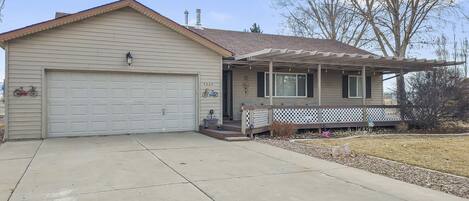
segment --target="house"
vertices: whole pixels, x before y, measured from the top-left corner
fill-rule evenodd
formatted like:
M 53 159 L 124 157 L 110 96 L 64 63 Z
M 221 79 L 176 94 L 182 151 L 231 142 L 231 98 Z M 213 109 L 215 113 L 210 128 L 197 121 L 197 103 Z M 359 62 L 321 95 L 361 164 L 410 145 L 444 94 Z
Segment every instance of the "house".
M 383 96 L 383 101 L 384 105 L 395 105 L 399 104 L 397 102 L 397 94 L 394 92 L 385 92 Z
M 389 73 L 404 73 L 455 64 L 450 62 L 383 57 L 334 41 L 285 36 L 228 31 L 180 25 L 134 0 L 122 0 L 72 14 L 61 14 L 54 19 L 0 34 L 0 43 L 6 52 L 6 80 L 5 84 L 6 116 L 6 139 L 28 139 L 52 137 L 186 131 L 197 131 L 205 118 L 213 116 L 219 119 L 218 124 L 238 122 L 242 133 L 265 131 L 273 121 L 287 121 L 307 127 L 350 126 L 362 126 L 368 122 L 391 124 L 402 120 L 396 107 L 383 105 L 382 75 Z

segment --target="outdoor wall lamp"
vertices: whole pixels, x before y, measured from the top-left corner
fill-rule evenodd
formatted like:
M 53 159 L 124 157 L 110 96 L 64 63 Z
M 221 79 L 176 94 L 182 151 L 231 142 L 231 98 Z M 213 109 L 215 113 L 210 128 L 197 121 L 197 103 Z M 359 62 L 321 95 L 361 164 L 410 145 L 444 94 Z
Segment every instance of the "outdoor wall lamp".
M 128 52 L 126 55 L 127 64 L 130 66 L 131 65 L 133 60 L 133 57 L 131 53 L 132 52 Z

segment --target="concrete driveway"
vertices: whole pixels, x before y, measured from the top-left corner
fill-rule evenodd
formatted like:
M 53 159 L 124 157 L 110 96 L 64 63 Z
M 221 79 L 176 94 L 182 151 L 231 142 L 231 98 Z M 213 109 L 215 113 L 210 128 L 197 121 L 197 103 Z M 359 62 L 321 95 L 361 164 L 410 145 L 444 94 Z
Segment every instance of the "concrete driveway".
M 43 141 L 24 141 L 10 142 L 0 145 L 0 200 L 58 200 L 62 201 L 85 200 L 139 200 L 194 201 L 202 200 L 231 201 L 254 201 L 321 200 L 334 201 L 345 200 L 374 201 L 379 200 L 400 201 L 465 200 L 454 196 L 398 181 L 374 174 L 255 142 L 224 142 L 195 133 L 175 133 L 165 134 L 48 139 Z

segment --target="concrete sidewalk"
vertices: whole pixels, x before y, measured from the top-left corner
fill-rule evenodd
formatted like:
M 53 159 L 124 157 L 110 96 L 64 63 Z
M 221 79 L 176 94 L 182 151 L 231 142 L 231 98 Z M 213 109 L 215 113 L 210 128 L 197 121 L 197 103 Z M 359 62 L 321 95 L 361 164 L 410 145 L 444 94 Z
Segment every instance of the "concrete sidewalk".
M 26 141 L 10 142 L 0 145 L 0 200 L 162 200 L 179 201 L 186 200 L 247 201 L 326 200 L 345 200 L 374 201 L 378 200 L 401 201 L 466 200 L 451 195 L 395 180 L 363 171 L 251 141 L 231 143 L 217 140 L 195 133 L 174 133 L 172 134 L 134 135 L 99 137 L 67 138 L 48 139 L 43 141 Z

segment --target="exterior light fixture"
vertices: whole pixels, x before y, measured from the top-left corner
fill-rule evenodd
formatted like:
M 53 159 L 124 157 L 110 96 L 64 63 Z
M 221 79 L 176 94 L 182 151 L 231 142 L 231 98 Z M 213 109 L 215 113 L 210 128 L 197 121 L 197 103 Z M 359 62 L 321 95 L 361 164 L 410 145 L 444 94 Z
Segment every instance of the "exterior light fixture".
M 249 65 L 249 70 L 252 70 L 252 65 Z
M 132 52 L 128 52 L 126 55 L 126 60 L 128 65 L 130 66 L 131 65 L 133 61 L 133 57 L 131 53 Z

